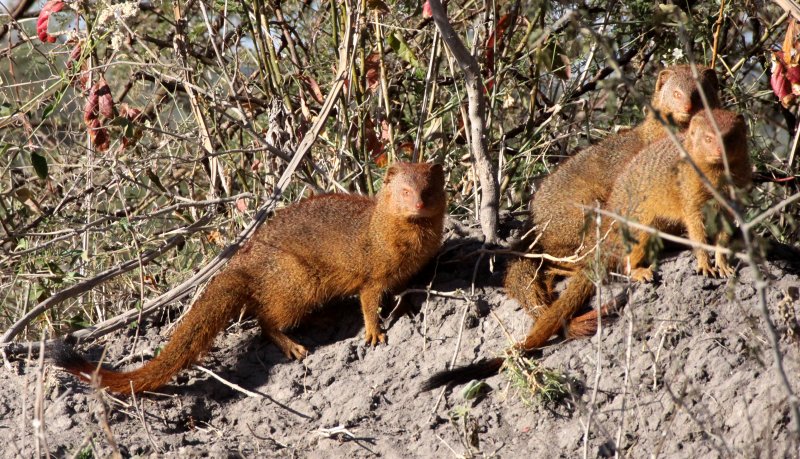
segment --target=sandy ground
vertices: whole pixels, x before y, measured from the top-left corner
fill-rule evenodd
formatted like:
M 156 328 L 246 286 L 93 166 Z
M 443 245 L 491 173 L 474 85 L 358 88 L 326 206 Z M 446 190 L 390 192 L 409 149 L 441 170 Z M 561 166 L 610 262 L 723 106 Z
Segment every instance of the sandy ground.
M 539 362 L 563 375 L 571 393 L 559 401 L 526 403 L 504 374 L 487 379 L 489 390 L 477 399 L 464 399 L 461 387 L 418 394 L 420 382 L 455 358 L 458 365 L 500 354 L 509 343 L 504 329 L 516 339 L 523 337 L 531 321 L 501 289 L 504 260 L 483 258 L 476 269 L 478 245 L 467 231 L 451 232 L 447 252 L 415 280 L 413 288 L 424 289 L 430 282 L 431 295 L 416 293 L 407 296 L 414 313 L 389 322 L 389 344 L 370 349 L 363 344 L 363 322 L 356 301 L 349 300 L 330 306 L 292 334 L 312 352 L 303 363 L 289 361 L 261 337 L 252 319 L 230 325 L 201 365 L 259 396 L 249 397 L 195 368 L 186 370 L 159 393 L 120 399 L 104 396 L 47 363 L 42 367 L 36 359 L 18 360 L 0 372 L 0 434 L 5 440 L 2 455 L 32 457 L 38 449 L 58 457 L 93 452 L 95 457 L 107 457 L 117 446 L 124 456 L 303 457 L 606 457 L 615 455 L 635 457 L 798 457 L 798 437 L 759 304 L 750 268 L 740 266 L 735 280 L 706 279 L 695 274 L 690 252 L 668 255 L 662 262 L 656 283 L 633 288 L 629 303 L 617 321 L 604 327 L 598 338 L 554 344 L 543 351 Z M 798 275 L 770 262 L 761 266 L 768 279 L 767 303 L 780 339 L 780 353 L 787 376 L 795 391 L 800 391 L 800 325 L 795 316 L 800 302 L 790 300 L 800 284 Z M 119 368 L 133 368 L 165 342 L 177 312 L 148 319 L 134 350 L 134 330 L 116 333 L 79 349 L 98 360 L 105 346 L 107 361 Z M 607 286 L 610 295 L 622 291 L 623 283 Z

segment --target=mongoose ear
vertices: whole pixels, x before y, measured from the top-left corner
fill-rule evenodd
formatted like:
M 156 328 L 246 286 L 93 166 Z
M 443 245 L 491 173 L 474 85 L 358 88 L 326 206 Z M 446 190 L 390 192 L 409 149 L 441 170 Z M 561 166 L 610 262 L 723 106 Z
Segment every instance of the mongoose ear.
M 390 183 L 395 175 L 400 172 L 400 167 L 396 164 L 392 164 L 387 170 L 384 177 L 383 184 L 386 185 Z
M 665 69 L 660 72 L 658 76 L 655 88 L 655 92 L 658 93 L 662 88 L 667 81 L 675 75 L 675 73 L 673 70 Z

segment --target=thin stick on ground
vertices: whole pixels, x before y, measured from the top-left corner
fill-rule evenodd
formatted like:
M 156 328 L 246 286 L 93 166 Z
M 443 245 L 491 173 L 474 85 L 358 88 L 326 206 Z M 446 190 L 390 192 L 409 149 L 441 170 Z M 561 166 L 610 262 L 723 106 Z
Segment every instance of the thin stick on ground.
M 249 397 L 263 399 L 264 396 L 255 392 L 250 391 L 242 387 L 223 378 L 212 371 L 200 365 L 194 365 L 194 367 L 200 370 L 209 375 L 220 382 L 233 389 Z

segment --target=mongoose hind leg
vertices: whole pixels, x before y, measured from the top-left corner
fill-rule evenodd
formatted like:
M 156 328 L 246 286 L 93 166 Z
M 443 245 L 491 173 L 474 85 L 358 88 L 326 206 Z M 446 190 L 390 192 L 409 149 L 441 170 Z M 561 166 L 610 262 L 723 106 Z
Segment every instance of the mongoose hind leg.
M 283 332 L 272 326 L 259 318 L 259 323 L 261 326 L 263 335 L 271 341 L 290 359 L 302 360 L 308 355 L 308 351 L 305 347 L 293 340 Z

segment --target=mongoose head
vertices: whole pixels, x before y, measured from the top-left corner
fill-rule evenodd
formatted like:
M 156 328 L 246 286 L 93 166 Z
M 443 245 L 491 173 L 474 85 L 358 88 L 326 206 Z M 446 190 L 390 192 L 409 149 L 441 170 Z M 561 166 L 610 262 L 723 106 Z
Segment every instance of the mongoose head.
M 661 112 L 662 116 L 671 120 L 677 125 L 686 128 L 693 114 L 703 109 L 702 99 L 696 83 L 692 75 L 692 71 L 690 65 L 679 65 L 670 67 L 661 71 L 658 76 L 652 103 L 653 107 Z M 720 106 L 719 95 L 718 97 L 719 84 L 716 73 L 712 68 L 698 65 L 697 68 L 700 84 L 711 108 L 716 108 Z
M 388 210 L 393 214 L 402 216 L 410 219 L 421 218 L 427 218 L 444 215 L 446 205 L 446 194 L 444 188 L 444 173 L 441 164 L 417 163 L 395 163 L 389 167 L 385 175 L 381 195 L 384 206 L 389 206 Z
M 714 165 L 721 165 L 723 161 L 723 155 L 727 155 L 728 162 L 733 163 L 738 161 L 747 160 L 747 149 L 746 126 L 743 116 L 734 112 L 715 108 L 712 112 L 714 121 L 718 127 L 721 135 L 721 142 L 706 111 L 702 111 L 694 115 L 691 120 L 687 135 L 686 148 L 692 159 L 698 163 Z

